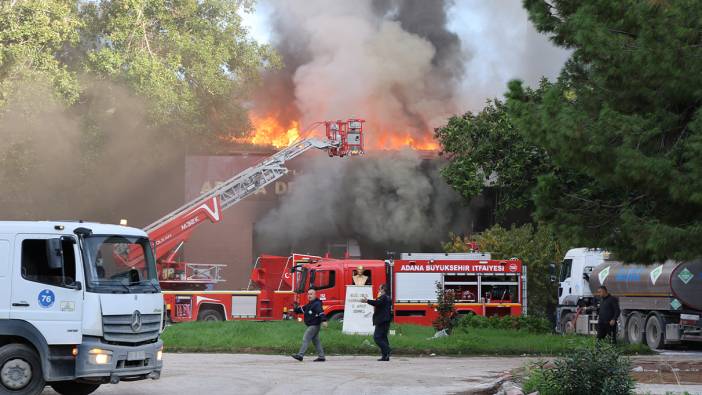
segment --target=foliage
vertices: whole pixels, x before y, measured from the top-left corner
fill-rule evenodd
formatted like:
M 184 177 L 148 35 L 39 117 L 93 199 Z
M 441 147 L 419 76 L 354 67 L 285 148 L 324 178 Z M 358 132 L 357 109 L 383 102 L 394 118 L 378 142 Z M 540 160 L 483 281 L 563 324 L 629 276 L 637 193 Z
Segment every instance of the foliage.
M 436 292 L 437 300 L 435 304 L 430 303 L 430 307 L 436 309 L 438 314 L 437 318 L 433 320 L 432 324 L 436 331 L 446 330 L 449 334 L 452 330 L 454 325 L 454 320 L 456 316 L 455 301 L 455 295 L 453 290 L 446 290 L 440 282 L 436 282 Z
M 483 110 L 476 114 L 468 112 L 461 116 L 452 116 L 446 125 L 437 129 L 435 133 L 449 162 L 441 172 L 447 182 L 465 198 L 469 200 L 479 195 L 487 187 L 495 188 L 497 193 L 496 214 L 499 219 L 512 209 L 530 208 L 532 191 L 536 185 L 536 178 L 550 168 L 549 158 L 544 150 L 531 142 L 515 128 L 510 118 L 506 104 L 499 100 L 495 99 L 488 101 Z M 531 97 L 539 97 L 542 93 L 541 89 L 528 92 Z M 541 88 L 549 86 L 543 80 Z
M 76 14 L 76 2 L 67 0 L 40 0 L 38 1 L 0 1 L 0 65 L 0 108 L 7 104 L 23 84 L 41 82 L 53 87 L 54 94 L 70 105 L 77 100 L 79 93 L 78 83 L 75 74 L 70 72 L 63 60 L 66 54 L 65 47 L 77 43 L 79 37 L 77 31 L 83 24 Z
M 515 257 L 521 259 L 527 270 L 528 312 L 532 314 L 546 315 L 550 313 L 550 307 L 555 306 L 557 294 L 557 284 L 551 283 L 550 278 L 549 265 L 561 261 L 565 253 L 563 242 L 549 226 L 528 224 L 518 227 L 513 225 L 510 229 L 497 225 L 475 236 L 475 240 L 482 251 L 490 252 L 494 259 L 509 259 Z M 467 252 L 470 247 L 467 243 L 455 234 L 450 242 L 444 244 L 444 252 Z
M 535 27 L 558 45 L 571 49 L 573 53 L 556 82 L 541 86 L 542 95 L 535 97 L 519 82 L 510 83 L 507 103 L 511 121 L 523 137 L 545 150 L 553 167 L 540 177 L 534 195 L 537 218 L 555 225 L 559 233 L 573 235 L 580 245 L 612 249 L 621 259 L 647 262 L 674 259 L 689 259 L 702 255 L 702 198 L 702 74 L 694 72 L 702 67 L 699 27 L 702 10 L 697 0 L 665 1 L 574 2 L 563 0 L 525 0 L 524 4 Z
M 591 339 L 580 336 L 567 336 L 498 329 L 475 328 L 467 332 L 457 330 L 449 337 L 432 338 L 435 330 L 431 327 L 393 324 L 392 328 L 396 334 L 389 337 L 394 355 L 429 355 L 433 353 L 439 355 L 561 355 L 569 353 L 573 347 L 590 343 Z M 232 321 L 228 322 L 196 322 L 170 325 L 163 334 L 166 352 L 228 352 L 290 354 L 296 351 L 305 329 L 303 324 L 293 321 L 258 322 L 246 321 Z M 327 354 L 360 355 L 374 355 L 378 352 L 371 336 L 342 334 L 340 323 L 330 322 L 328 328 L 322 329 L 321 340 Z M 649 349 L 645 348 L 624 349 L 625 352 L 642 353 L 652 353 Z
M 457 329 L 467 332 L 475 328 L 499 329 L 523 331 L 535 333 L 549 333 L 553 332 L 553 327 L 550 320 L 539 315 L 519 316 L 508 316 L 500 317 L 498 316 L 488 317 L 471 314 L 462 317 L 456 324 Z
M 548 367 L 545 363 L 538 364 L 532 367 L 524 385 L 525 393 L 537 392 L 544 395 L 579 395 L 602 394 L 623 395 L 632 393 L 635 386 L 630 373 L 631 367 L 630 360 L 622 356 L 616 347 L 604 342 L 595 342 L 587 345 L 577 347 L 563 357 L 555 360 L 552 367 Z
M 247 86 L 258 79 L 260 65 L 278 62 L 269 46 L 260 45 L 248 38 L 246 28 L 242 25 L 239 13 L 242 3 L 223 0 L 189 1 L 139 0 L 86 2 L 79 12 L 86 26 L 82 33 L 82 46 L 86 51 L 85 64 L 88 70 L 125 83 L 152 103 L 151 114 L 156 122 L 177 124 L 184 122 L 197 130 L 205 129 L 212 133 L 220 134 L 233 132 L 232 127 L 246 125 L 247 113 L 240 105 Z M 244 7 L 251 7 L 250 1 L 244 3 Z

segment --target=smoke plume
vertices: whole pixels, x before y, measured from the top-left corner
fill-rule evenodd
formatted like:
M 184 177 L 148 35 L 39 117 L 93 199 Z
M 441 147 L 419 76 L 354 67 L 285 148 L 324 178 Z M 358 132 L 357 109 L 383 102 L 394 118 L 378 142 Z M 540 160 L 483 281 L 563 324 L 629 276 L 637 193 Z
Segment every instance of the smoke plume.
M 468 209 L 462 206 L 461 198 L 446 185 L 438 172 L 440 164 L 435 160 L 424 160 L 416 152 L 408 150 L 387 155 L 372 155 L 359 159 L 332 161 L 324 157 L 316 157 L 303 168 L 303 174 L 297 177 L 291 193 L 283 199 L 280 207 L 268 213 L 257 225 L 257 233 L 265 245 L 260 246 L 264 251 L 285 253 L 291 250 L 319 253 L 325 249 L 325 244 L 354 238 L 362 245 L 364 255 L 368 255 L 369 247 L 378 256 L 388 250 L 440 250 L 440 241 L 445 240 L 449 231 L 463 233 L 471 230 L 471 218 Z
M 391 133 L 404 140 L 431 141 L 431 128 L 456 110 L 456 88 L 464 73 L 463 65 L 466 59 L 457 35 L 446 29 L 448 1 L 361 0 L 350 2 L 330 2 L 322 0 L 303 1 L 272 1 L 274 42 L 285 63 L 284 69 L 269 74 L 255 108 L 257 112 L 277 115 L 290 119 L 302 119 L 304 125 L 323 119 L 335 119 L 356 116 L 364 117 L 376 132 L 370 139 L 370 146 L 383 147 L 384 135 Z
M 182 168 L 183 146 L 167 136 L 164 130 L 155 128 L 148 122 L 143 101 L 135 97 L 122 87 L 102 81 L 88 80 L 81 96 L 81 102 L 69 109 L 52 98 L 51 90 L 38 83 L 26 83 L 9 104 L 3 108 L 0 118 L 0 134 L 3 138 L 0 148 L 0 218 L 5 220 L 82 219 L 114 223 L 123 218 L 129 219 L 132 226 L 143 226 L 182 202 Z

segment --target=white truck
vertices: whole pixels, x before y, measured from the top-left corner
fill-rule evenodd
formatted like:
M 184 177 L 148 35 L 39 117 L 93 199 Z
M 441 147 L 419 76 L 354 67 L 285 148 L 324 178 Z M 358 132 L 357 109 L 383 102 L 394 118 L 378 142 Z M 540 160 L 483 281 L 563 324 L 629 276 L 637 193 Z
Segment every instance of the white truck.
M 683 262 L 670 261 L 648 265 L 622 263 L 611 259 L 609 253 L 600 249 L 577 248 L 567 252 L 561 265 L 558 294 L 557 321 L 557 331 L 563 333 L 578 333 L 592 335 L 596 333 L 597 314 L 595 292 L 598 287 L 605 286 L 611 294 L 619 299 L 621 314 L 618 321 L 618 337 L 630 343 L 646 343 L 653 349 L 684 342 L 702 341 L 702 259 Z
M 60 394 L 82 395 L 92 393 L 102 384 L 151 378 L 158 380 L 162 367 L 163 300 L 158 282 L 152 246 L 146 234 L 141 230 L 124 226 L 77 222 L 0 222 L 0 394 L 40 394 L 47 384 Z

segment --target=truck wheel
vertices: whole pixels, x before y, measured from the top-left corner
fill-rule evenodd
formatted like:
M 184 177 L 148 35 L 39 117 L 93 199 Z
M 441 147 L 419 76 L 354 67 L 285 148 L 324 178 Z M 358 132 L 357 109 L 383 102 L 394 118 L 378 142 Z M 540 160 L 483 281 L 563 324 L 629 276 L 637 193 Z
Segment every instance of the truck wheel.
M 344 317 L 344 313 L 342 312 L 338 312 L 340 313 L 336 313 L 330 316 L 329 319 L 331 321 L 343 322 Z
M 653 349 L 659 349 L 664 347 L 665 341 L 665 336 L 664 327 L 663 321 L 659 315 L 654 313 L 648 319 L 646 323 L 646 329 L 645 331 L 646 341 L 649 347 Z
M 573 334 L 576 332 L 576 328 L 575 315 L 574 313 L 568 313 L 562 317 L 561 320 L 561 326 L 562 334 L 566 334 L 568 335 Z
M 0 347 L 0 393 L 38 395 L 43 391 L 45 384 L 41 367 L 40 359 L 35 350 L 23 344 L 10 344 Z
M 100 386 L 100 384 L 81 383 L 73 381 L 64 381 L 60 382 L 54 382 L 49 385 L 58 393 L 64 395 L 87 395 L 92 393 L 97 390 Z
M 224 318 L 220 312 L 216 310 L 212 309 L 207 309 L 200 312 L 198 318 L 199 321 L 222 321 L 225 319 Z
M 642 315 L 637 312 L 633 312 L 627 320 L 626 331 L 627 339 L 628 343 L 633 344 L 639 344 L 643 343 L 644 339 L 644 319 Z

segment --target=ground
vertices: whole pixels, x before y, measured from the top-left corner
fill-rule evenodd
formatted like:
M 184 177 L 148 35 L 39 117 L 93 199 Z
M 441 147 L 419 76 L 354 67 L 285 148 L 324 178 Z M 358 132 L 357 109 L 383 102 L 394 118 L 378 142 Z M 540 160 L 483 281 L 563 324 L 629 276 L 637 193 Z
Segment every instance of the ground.
M 164 358 L 165 370 L 160 380 L 104 385 L 95 394 L 153 395 L 192 394 L 289 394 L 293 393 L 328 394 L 397 394 L 401 395 L 420 394 L 456 394 L 489 393 L 479 391 L 491 387 L 493 383 L 508 371 L 518 368 L 534 358 L 508 357 L 476 357 L 464 358 L 442 357 L 398 357 L 389 362 L 378 362 L 372 356 L 329 356 L 326 363 L 314 363 L 311 357 L 300 363 L 287 356 L 239 354 L 179 354 L 167 353 Z M 647 384 L 638 388 L 639 393 L 661 394 L 686 391 L 691 394 L 702 394 L 702 374 L 702 352 L 682 353 L 669 352 L 662 355 L 635 357 L 633 366 L 644 369 L 636 379 L 652 383 L 667 382 L 675 383 L 675 374 L 681 379 L 681 385 L 673 384 L 662 386 L 658 384 Z M 43 395 L 54 395 L 54 391 L 46 390 Z M 665 380 L 655 380 L 654 376 L 660 376 Z M 694 385 L 683 384 L 697 381 Z

